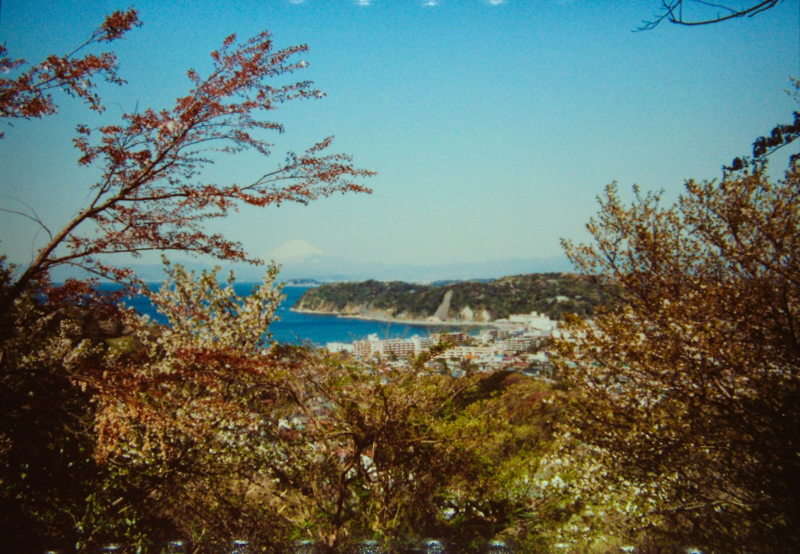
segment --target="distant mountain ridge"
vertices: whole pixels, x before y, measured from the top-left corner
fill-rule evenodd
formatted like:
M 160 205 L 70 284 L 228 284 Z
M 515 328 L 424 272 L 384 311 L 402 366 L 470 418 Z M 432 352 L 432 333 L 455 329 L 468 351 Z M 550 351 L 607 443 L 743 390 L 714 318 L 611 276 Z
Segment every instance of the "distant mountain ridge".
M 346 259 L 315 254 L 300 260 L 287 262 L 281 265 L 278 281 L 285 282 L 292 280 L 313 280 L 319 282 L 360 281 L 365 280 L 423 282 L 470 280 L 475 279 L 495 279 L 508 275 L 550 272 L 564 272 L 574 270 L 566 256 L 545 258 L 513 259 L 433 265 L 391 264 L 354 262 Z M 265 272 L 265 267 L 246 264 L 229 264 L 190 260 L 177 262 L 194 271 L 209 270 L 216 265 L 222 265 L 222 277 L 233 269 L 239 282 L 261 281 Z M 160 282 L 164 280 L 163 266 L 159 264 L 126 264 L 119 262 L 121 266 L 131 267 L 140 278 L 148 282 Z M 52 278 L 55 282 L 61 282 L 70 277 L 85 278 L 86 274 L 73 267 L 59 267 L 54 270 Z
M 359 263 L 340 258 L 318 255 L 313 255 L 303 260 L 282 265 L 280 276 L 290 278 L 295 277 L 310 278 L 326 282 L 347 281 L 362 281 L 372 279 L 380 281 L 392 281 L 429 282 L 449 280 L 495 279 L 508 275 L 549 272 L 565 272 L 575 270 L 565 255 L 545 258 L 493 260 L 482 262 L 470 262 L 443 264 L 419 265 L 392 263 Z
M 305 292 L 292 309 L 302 311 L 359 317 L 384 318 L 400 320 L 431 320 L 471 322 L 486 322 L 507 318 L 512 314 L 542 313 L 553 319 L 560 319 L 564 313 L 573 313 L 586 317 L 593 316 L 597 307 L 611 305 L 612 297 L 597 286 L 578 276 L 566 273 L 538 273 L 503 277 L 489 282 L 467 281 L 436 286 L 395 281 L 381 282 L 374 280 L 325 284 Z

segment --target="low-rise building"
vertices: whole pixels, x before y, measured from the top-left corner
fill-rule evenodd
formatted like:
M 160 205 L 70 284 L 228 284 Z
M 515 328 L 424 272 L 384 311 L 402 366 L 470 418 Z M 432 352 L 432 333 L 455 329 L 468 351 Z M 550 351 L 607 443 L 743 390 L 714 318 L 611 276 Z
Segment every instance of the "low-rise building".
M 353 354 L 358 357 L 387 356 L 408 357 L 412 355 L 418 355 L 423 349 L 422 339 L 417 336 L 412 337 L 409 339 L 379 339 L 376 334 L 370 334 L 366 340 L 355 341 L 353 344 Z
M 517 336 L 513 337 L 509 337 L 503 342 L 506 352 L 524 352 L 533 344 L 535 339 L 531 337 L 525 336 Z
M 493 358 L 498 352 L 498 348 L 495 346 L 456 346 L 436 356 L 436 359 L 444 358 L 445 359 L 455 358 L 460 359 L 472 359 Z

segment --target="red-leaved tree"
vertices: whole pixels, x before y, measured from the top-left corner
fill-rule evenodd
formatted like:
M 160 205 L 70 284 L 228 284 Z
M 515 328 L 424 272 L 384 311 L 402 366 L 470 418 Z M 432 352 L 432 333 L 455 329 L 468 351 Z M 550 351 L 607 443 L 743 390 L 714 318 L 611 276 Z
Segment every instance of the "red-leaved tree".
M 284 162 L 259 172 L 260 178 L 248 183 L 222 183 L 203 178 L 209 164 L 248 150 L 267 158 L 272 150 L 264 135 L 284 129 L 264 116 L 286 101 L 323 97 L 308 81 L 292 82 L 291 75 L 307 65 L 298 57 L 308 50 L 304 45 L 275 50 L 271 37 L 266 31 L 244 42 L 231 35 L 212 56 L 213 66 L 208 76 L 189 70 L 190 90 L 169 109 L 145 109 L 122 115 L 95 129 L 81 124 L 73 141 L 80 154 L 79 165 L 98 168 L 99 180 L 87 183 L 87 202 L 62 229 L 51 229 L 32 211 L 19 211 L 0 205 L 0 209 L 35 221 L 46 233 L 47 241 L 26 268 L 10 268 L 0 255 L 0 542 L 7 551 L 44 551 L 53 547 L 91 552 L 106 541 L 124 541 L 139 545 L 174 537 L 189 519 L 166 508 L 154 510 L 162 479 L 176 475 L 151 462 L 130 469 L 102 460 L 104 435 L 112 428 L 102 423 L 117 412 L 103 404 L 105 397 L 119 400 L 113 407 L 147 426 L 147 413 L 136 419 L 141 403 L 159 398 L 141 377 L 150 365 L 146 353 L 132 337 L 121 337 L 121 314 L 114 300 L 96 291 L 91 280 L 70 280 L 62 286 L 52 286 L 48 280 L 52 268 L 71 265 L 123 283 L 137 283 L 132 270 L 108 264 L 108 255 L 173 250 L 210 255 L 222 260 L 261 263 L 248 257 L 240 244 L 206 230 L 207 220 L 224 216 L 244 205 L 260 207 L 292 201 L 303 203 L 338 192 L 370 192 L 357 182 L 373 173 L 354 166 L 348 155 L 327 153 L 332 139 L 326 138 L 300 154 L 288 153 Z M 135 9 L 111 13 L 85 43 L 66 56 L 51 56 L 37 65 L 9 57 L 5 47 L 0 47 L 0 120 L 41 119 L 56 112 L 59 95 L 82 99 L 90 110 L 101 112 L 100 84 L 123 84 L 114 53 L 92 53 L 98 46 L 121 38 L 141 24 Z M 225 416 L 242 407 L 225 394 L 248 386 L 247 364 L 230 351 L 218 355 L 231 361 L 220 376 L 199 370 L 177 385 L 203 390 L 208 403 L 231 408 Z M 278 302 L 279 291 L 270 289 L 241 303 L 253 307 L 253 314 L 240 314 L 236 301 L 223 297 L 231 317 L 215 319 L 214 341 L 232 337 L 232 317 L 260 341 Z M 170 361 L 177 367 L 197 368 L 209 358 L 206 369 L 218 367 L 204 342 L 183 347 Z M 233 516 L 216 526 L 215 541 L 243 528 Z M 159 404 L 167 414 L 185 398 L 172 395 Z M 196 441 L 215 441 L 223 436 L 212 425 Z M 199 313 L 186 316 L 192 325 L 211 320 Z M 108 368 L 108 375 L 92 381 L 93 369 Z M 215 474 L 219 480 L 235 480 L 236 475 Z M 190 425 L 191 418 L 177 418 L 177 425 Z M 243 348 L 239 334 L 231 341 Z M 260 327 L 247 317 L 258 315 Z
M 291 100 L 323 97 L 307 80 L 272 87 L 272 79 L 298 71 L 307 65 L 296 56 L 307 51 L 306 45 L 274 50 L 270 33 L 264 32 L 242 43 L 233 34 L 227 38 L 221 49 L 212 52 L 213 70 L 206 77 L 191 69 L 187 74 L 193 86 L 188 94 L 177 99 L 172 110 L 147 110 L 124 114 L 119 122 L 94 129 L 79 124 L 74 144 L 81 153 L 80 164 L 102 166 L 102 177 L 92 185 L 88 203 L 60 231 L 52 232 L 32 214 L 20 214 L 36 220 L 48 233 L 49 241 L 0 298 L 0 312 L 5 313 L 31 282 L 44 279 L 53 267 L 67 264 L 83 268 L 96 275 L 123 281 L 133 277 L 131 270 L 103 264 L 101 255 L 123 253 L 136 255 L 146 250 L 174 250 L 210 255 L 222 260 L 260 262 L 248 257 L 240 244 L 204 230 L 207 220 L 224 216 L 244 204 L 260 207 L 291 201 L 303 203 L 338 192 L 371 192 L 355 180 L 374 174 L 354 166 L 349 155 L 325 153 L 333 138 L 328 137 L 301 154 L 288 153 L 285 163 L 264 172 L 260 178 L 245 184 L 204 181 L 201 171 L 220 154 L 236 154 L 248 149 L 269 157 L 271 145 L 263 137 L 263 131 L 284 131 L 280 124 L 264 119 L 264 114 Z M 0 118 L 40 118 L 56 112 L 56 105 L 50 93 L 55 88 L 85 100 L 92 110 L 103 111 L 93 80 L 99 77 L 120 85 L 114 53 L 76 57 L 78 51 L 93 44 L 115 40 L 140 23 L 135 9 L 110 14 L 85 44 L 66 57 L 53 56 L 14 77 L 0 79 Z M 25 60 L 8 60 L 4 47 L 0 52 L 0 69 L 20 72 Z
M 76 96 L 84 100 L 93 111 L 102 112 L 103 108 L 99 97 L 94 91 L 96 85 L 92 78 L 99 76 L 108 82 L 120 85 L 126 82 L 117 75 L 118 68 L 115 53 L 107 52 L 99 55 L 89 54 L 77 58 L 79 52 L 94 44 L 113 41 L 121 38 L 130 30 L 141 25 L 137 12 L 131 9 L 126 11 L 117 11 L 107 16 L 101 26 L 81 45 L 65 56 L 51 55 L 45 60 L 12 78 L 0 78 L 0 118 L 25 119 L 39 118 L 56 113 L 57 107 L 49 91 L 58 89 L 72 96 Z M 0 71 L 7 73 L 18 70 L 26 65 L 26 61 L 9 59 L 6 47 L 0 44 Z

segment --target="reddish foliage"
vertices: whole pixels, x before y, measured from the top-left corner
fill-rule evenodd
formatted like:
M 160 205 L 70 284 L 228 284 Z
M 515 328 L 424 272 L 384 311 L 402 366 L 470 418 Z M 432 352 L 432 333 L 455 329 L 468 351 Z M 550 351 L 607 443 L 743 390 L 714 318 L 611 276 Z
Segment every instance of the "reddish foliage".
M 211 255 L 223 260 L 261 262 L 247 257 L 240 244 L 204 230 L 207 219 L 223 217 L 242 204 L 263 207 L 288 201 L 305 203 L 338 192 L 371 192 L 352 179 L 371 176 L 372 172 L 356 168 L 347 154 L 323 154 L 332 142 L 330 136 L 301 154 L 290 153 L 284 164 L 246 185 L 200 181 L 201 170 L 212 162 L 211 153 L 235 154 L 250 149 L 268 157 L 272 145 L 255 135 L 259 131 L 284 131 L 280 124 L 260 118 L 262 114 L 289 100 L 323 97 L 307 80 L 273 88 L 267 80 L 305 68 L 305 61 L 293 61 L 295 56 L 308 51 L 305 45 L 273 51 L 270 33 L 264 32 L 240 45 L 232 34 L 220 50 L 212 52 L 213 70 L 205 79 L 192 69 L 187 73 L 193 87 L 186 96 L 178 98 L 172 110 L 124 113 L 121 123 L 94 129 L 80 125 L 73 143 L 81 153 L 80 165 L 99 164 L 104 168 L 101 179 L 93 185 L 89 204 L 46 245 L 0 303 L 0 312 L 23 291 L 26 284 L 62 264 L 78 265 L 97 275 L 122 281 L 134 278 L 129 270 L 112 268 L 97 261 L 97 255 L 175 250 Z M 48 90 L 56 87 L 87 100 L 91 109 L 102 110 L 98 97 L 91 92 L 91 77 L 99 73 L 109 82 L 122 83 L 116 74 L 116 59 L 112 53 L 73 59 L 72 54 L 62 58 L 52 57 L 13 80 L 0 80 L 0 117 L 41 117 L 56 111 Z M 135 10 L 112 13 L 84 45 L 114 40 L 139 23 Z M 24 62 L 8 60 L 0 50 L 0 68 L 16 69 Z
M 50 93 L 53 89 L 59 89 L 72 96 L 77 96 L 89 104 L 90 110 L 103 111 L 99 96 L 93 90 L 96 86 L 93 79 L 98 76 L 109 83 L 123 84 L 124 80 L 117 76 L 117 61 L 114 53 L 90 54 L 78 58 L 74 57 L 79 51 L 95 43 L 108 42 L 122 38 L 126 32 L 141 25 L 136 9 L 117 11 L 107 16 L 103 23 L 86 42 L 65 56 L 50 55 L 47 59 L 12 79 L 0 77 L 0 117 L 29 119 L 42 117 L 56 113 L 57 107 Z M 7 57 L 7 49 L 0 45 L 0 71 L 9 72 L 25 65 L 25 59 L 12 60 Z

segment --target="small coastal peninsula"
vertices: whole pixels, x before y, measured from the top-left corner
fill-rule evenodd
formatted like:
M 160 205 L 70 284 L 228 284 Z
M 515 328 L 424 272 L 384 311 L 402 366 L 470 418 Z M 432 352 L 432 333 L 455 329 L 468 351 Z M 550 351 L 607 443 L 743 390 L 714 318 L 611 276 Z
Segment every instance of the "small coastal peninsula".
M 611 303 L 611 296 L 587 280 L 569 273 L 538 273 L 504 277 L 496 280 L 455 282 L 439 285 L 426 285 L 396 281 L 390 282 L 368 281 L 324 284 L 305 292 L 291 309 L 299 312 L 337 315 L 347 317 L 422 324 L 471 324 L 490 323 L 507 318 L 512 314 L 537 312 L 557 321 L 567 312 L 590 318 L 597 308 Z

